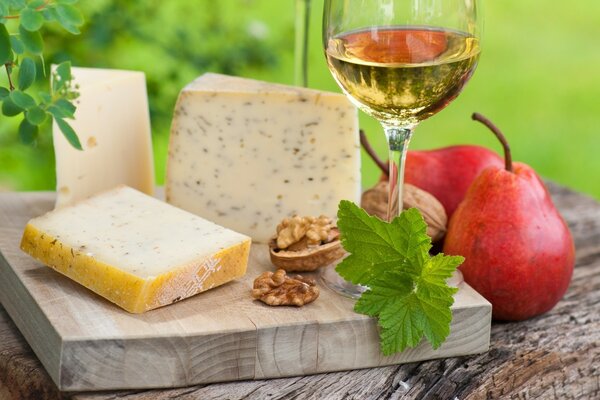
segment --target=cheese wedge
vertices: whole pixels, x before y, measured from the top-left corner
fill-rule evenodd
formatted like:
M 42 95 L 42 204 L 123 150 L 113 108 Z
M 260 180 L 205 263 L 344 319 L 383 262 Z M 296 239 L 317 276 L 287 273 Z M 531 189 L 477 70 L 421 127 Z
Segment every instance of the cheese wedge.
M 149 112 L 144 72 L 73 67 L 72 73 L 80 95 L 76 102 L 75 120 L 67 120 L 77 133 L 84 151 L 75 150 L 67 141 L 55 122 L 53 126 L 53 137 L 56 160 L 57 197 L 56 207 L 67 205 L 122 184 L 127 185 L 148 194 L 154 194 L 154 171 Z
M 139 313 L 173 303 L 245 275 L 250 247 L 250 238 L 222 227 L 125 186 L 121 186 L 73 205 L 55 210 L 32 220 L 27 224 L 21 243 L 21 249 L 47 265 L 130 312 Z
M 249 236 L 256 242 L 267 243 L 281 220 L 294 214 L 335 217 L 340 200 L 344 199 L 359 202 L 361 189 L 359 132 L 357 110 L 344 95 L 229 76 L 207 73 L 189 84 L 180 93 L 176 106 L 171 130 L 166 181 L 166 198 L 169 203 Z

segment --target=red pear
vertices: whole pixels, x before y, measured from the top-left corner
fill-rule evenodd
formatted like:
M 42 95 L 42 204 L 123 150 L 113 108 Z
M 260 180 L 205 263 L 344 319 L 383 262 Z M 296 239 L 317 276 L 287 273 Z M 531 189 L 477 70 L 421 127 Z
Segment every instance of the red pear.
M 405 170 L 405 182 L 409 183 L 434 195 L 443 205 L 448 216 L 452 215 L 459 204 L 464 198 L 474 179 L 486 168 L 490 166 L 495 166 L 499 167 L 503 165 L 502 159 L 494 152 L 484 147 L 471 145 L 458 145 L 438 149 L 422 151 L 409 151 L 407 154 Z
M 450 220 L 443 253 L 464 256 L 465 261 L 460 268 L 466 281 L 491 303 L 493 319 L 513 321 L 523 320 L 543 313 L 553 308 L 566 292 L 573 272 L 575 252 L 572 236 L 565 222 L 555 207 L 545 186 L 533 169 L 525 164 L 512 162 L 508 143 L 498 129 L 481 115 L 475 113 L 472 117 L 490 127 L 503 144 L 505 151 L 505 166 L 501 168 L 495 166 L 485 169 L 475 180 Z
M 432 194 L 442 203 L 448 217 L 452 215 L 458 205 L 463 199 L 469 187 L 477 176 L 486 168 L 490 166 L 500 167 L 504 164 L 500 156 L 494 152 L 484 147 L 471 145 L 459 145 L 436 149 L 420 151 L 407 151 L 404 181 Z M 367 152 L 383 172 L 380 180 L 387 180 L 388 165 L 379 159 L 368 142 L 363 132 L 361 132 L 361 143 Z

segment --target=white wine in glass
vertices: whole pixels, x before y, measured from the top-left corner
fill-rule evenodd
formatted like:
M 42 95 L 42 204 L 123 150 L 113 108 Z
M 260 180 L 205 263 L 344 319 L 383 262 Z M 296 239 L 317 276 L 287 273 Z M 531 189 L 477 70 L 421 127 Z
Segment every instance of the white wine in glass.
M 460 92 L 475 70 L 480 52 L 480 25 L 478 0 L 325 0 L 323 23 L 323 43 L 329 69 L 342 90 L 357 107 L 380 122 L 384 129 L 389 149 L 389 187 L 387 220 L 391 221 L 402 212 L 402 191 L 405 154 L 413 132 L 418 123 L 445 108 Z M 346 282 L 340 283 L 341 277 L 335 275 L 329 270 L 323 276 L 328 285 L 343 293 L 356 297 L 363 290 Z

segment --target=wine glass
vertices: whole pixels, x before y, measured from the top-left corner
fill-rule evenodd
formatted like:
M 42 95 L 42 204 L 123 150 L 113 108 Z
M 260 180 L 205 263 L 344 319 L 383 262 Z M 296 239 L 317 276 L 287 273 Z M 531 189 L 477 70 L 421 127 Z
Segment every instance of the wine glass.
M 480 8 L 477 0 L 325 0 L 323 23 L 323 43 L 329 69 L 338 84 L 349 98 L 359 109 L 378 120 L 383 127 L 389 148 L 389 187 L 387 217 L 389 222 L 402 212 L 402 192 L 405 154 L 413 132 L 418 123 L 445 108 L 460 92 L 475 70 L 480 52 Z M 362 289 L 346 282 L 341 288 L 339 282 L 333 282 L 326 271 L 324 278 L 328 284 L 337 290 L 355 297 L 361 293 Z

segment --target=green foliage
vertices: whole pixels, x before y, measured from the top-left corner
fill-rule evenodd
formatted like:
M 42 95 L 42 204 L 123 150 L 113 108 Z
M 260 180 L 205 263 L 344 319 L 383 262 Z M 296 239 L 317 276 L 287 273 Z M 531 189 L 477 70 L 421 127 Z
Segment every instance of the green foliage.
M 572 4 L 555 2 L 540 14 L 538 2 L 507 0 L 503 1 L 484 1 L 485 30 L 481 58 L 475 74 L 461 95 L 444 110 L 421 124 L 416 130 L 409 149 L 425 149 L 458 144 L 478 144 L 500 151 L 492 135 L 482 131 L 469 117 L 475 110 L 484 113 L 501 126 L 511 143 L 514 159 L 531 165 L 543 176 L 600 198 L 600 187 L 592 177 L 600 172 L 600 160 L 596 155 L 600 142 L 598 131 L 598 93 L 593 88 L 600 87 L 600 54 L 597 41 L 600 1 L 583 0 L 574 8 Z M 43 25 L 45 67 L 71 59 L 75 66 L 138 70 L 146 73 L 150 106 L 157 182 L 163 183 L 172 111 L 180 89 L 196 77 L 207 71 L 222 72 L 287 84 L 292 83 L 294 75 L 294 0 L 196 0 L 142 1 L 120 0 L 95 0 L 76 3 L 86 20 L 79 36 L 72 36 L 55 21 Z M 0 186 L 21 190 L 53 189 L 55 185 L 50 119 L 46 119 L 34 146 L 22 146 L 17 133 L 19 119 L 0 116 Z M 309 87 L 339 92 L 339 87 L 332 78 L 323 56 L 321 28 L 323 0 L 312 0 L 309 54 Z M 386 155 L 386 142 L 380 126 L 371 117 L 360 115 L 360 124 L 381 156 Z M 369 187 L 377 181 L 381 171 L 365 156 L 362 167 L 363 187 Z M 38 79 L 29 89 L 30 94 L 48 90 L 42 74 L 43 67 L 35 57 Z M 6 86 L 4 69 L 0 73 L 0 86 Z M 11 20 L 9 31 L 17 32 L 16 20 Z M 0 16 L 2 6 L 7 0 L 0 0 Z
M 81 145 L 74 130 L 63 118 L 73 118 L 75 107 L 72 102 L 78 95 L 73 85 L 69 62 L 64 62 L 59 65 L 53 75 L 52 90 L 39 92 L 36 98 L 27 92 L 37 79 L 37 67 L 33 57 L 41 57 L 44 45 L 40 30 L 46 22 L 50 23 L 56 21 L 62 28 L 71 33 L 78 34 L 83 21 L 81 14 L 73 5 L 74 1 L 31 0 L 33 1 L 13 0 L 7 3 L 2 2 L 0 9 L 0 65 L 4 67 L 7 77 L 7 87 L 0 86 L 0 99 L 2 103 L 2 115 L 9 117 L 22 117 L 18 130 L 21 141 L 26 144 L 35 143 L 39 132 L 39 128 L 46 120 L 48 115 L 52 116 L 67 139 L 74 147 L 81 150 Z M 10 34 L 7 26 L 14 26 L 14 33 Z
M 343 247 L 351 254 L 335 268 L 340 275 L 353 283 L 368 286 L 368 290 L 362 294 L 355 306 L 355 311 L 378 318 L 380 330 L 381 349 L 384 355 L 390 355 L 418 345 L 424 336 L 437 349 L 449 335 L 452 316 L 450 308 L 454 302 L 453 295 L 457 290 L 446 283 L 458 266 L 464 261 L 464 257 L 439 254 L 433 257 L 429 255 L 432 240 L 426 233 L 427 226 L 420 212 L 415 207 L 405 211 L 389 223 L 368 214 L 352 202 L 343 201 L 339 204 L 338 221 Z

